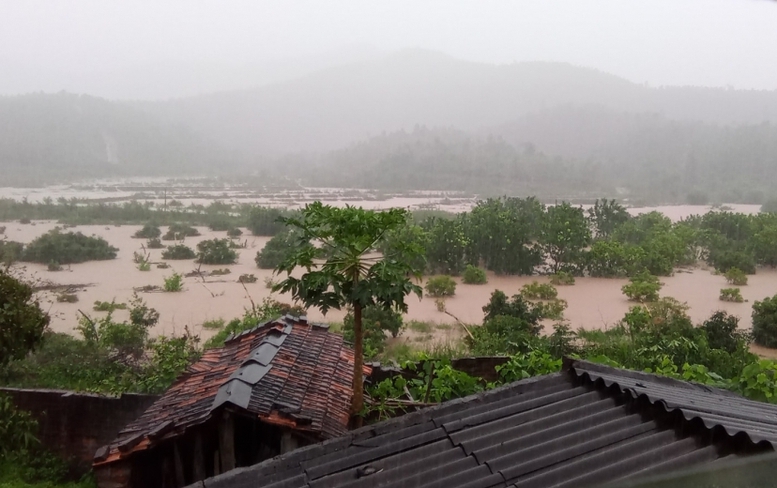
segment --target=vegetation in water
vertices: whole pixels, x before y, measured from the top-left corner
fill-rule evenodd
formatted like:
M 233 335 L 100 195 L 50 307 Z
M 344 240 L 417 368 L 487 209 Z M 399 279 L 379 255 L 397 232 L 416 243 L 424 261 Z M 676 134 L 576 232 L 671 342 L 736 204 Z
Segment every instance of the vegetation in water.
M 436 276 L 428 278 L 425 285 L 425 289 L 428 295 L 434 297 L 449 297 L 455 295 L 456 287 L 456 281 L 450 276 L 443 275 L 441 276 Z
M 183 290 L 183 276 L 177 273 L 175 273 L 168 277 L 164 278 L 164 282 L 163 289 L 166 292 L 179 292 Z
M 183 244 L 176 244 L 172 246 L 168 246 L 166 250 L 162 251 L 162 259 L 177 260 L 184 260 L 193 259 L 198 256 L 191 248 Z
M 742 303 L 744 300 L 739 288 L 725 288 L 720 290 L 719 299 L 722 301 Z
M 197 244 L 198 253 L 197 254 L 197 262 L 204 264 L 233 264 L 237 261 L 238 255 L 230 246 L 230 241 L 227 239 L 213 239 L 211 240 L 204 240 Z
M 462 282 L 466 284 L 486 284 L 488 281 L 486 271 L 470 264 L 467 264 L 462 275 Z
M 79 232 L 62 232 L 58 228 L 40 236 L 24 247 L 21 260 L 45 264 L 53 262 L 60 264 L 80 263 L 95 260 L 108 260 L 116 258 L 117 249 L 100 237 L 86 236 Z

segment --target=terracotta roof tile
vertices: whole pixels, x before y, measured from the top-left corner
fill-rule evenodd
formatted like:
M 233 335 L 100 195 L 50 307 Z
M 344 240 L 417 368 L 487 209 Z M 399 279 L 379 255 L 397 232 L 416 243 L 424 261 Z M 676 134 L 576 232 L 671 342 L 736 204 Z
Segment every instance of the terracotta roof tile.
M 207 351 L 199 361 L 191 366 L 143 415 L 124 428 L 111 446 L 107 456 L 95 461 L 95 465 L 115 461 L 136 451 L 149 448 L 161 440 L 179 435 L 188 428 L 206 421 L 215 409 L 226 403 L 238 406 L 268 422 L 305 431 L 324 439 L 341 435 L 347 431 L 352 388 L 354 353 L 340 335 L 329 333 L 326 327 L 307 323 L 306 319 L 287 316 L 264 324 L 227 340 L 224 347 Z M 365 365 L 365 375 L 370 373 L 370 367 Z

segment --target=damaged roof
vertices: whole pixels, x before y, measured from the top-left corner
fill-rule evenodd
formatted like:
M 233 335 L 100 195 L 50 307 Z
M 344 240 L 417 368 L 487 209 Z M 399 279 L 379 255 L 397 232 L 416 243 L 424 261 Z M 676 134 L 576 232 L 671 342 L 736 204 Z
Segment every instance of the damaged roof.
M 392 487 L 581 487 L 661 473 L 773 449 L 773 433 L 777 427 L 777 406 L 746 400 L 729 392 L 647 374 L 621 370 L 586 362 L 566 360 L 563 372 L 520 381 L 500 388 L 378 423 L 323 443 L 299 449 L 251 467 L 238 469 L 192 485 L 201 488 L 244 488 L 260 486 L 267 488 Z
M 349 420 L 352 391 L 354 351 L 344 342 L 341 335 L 330 333 L 326 325 L 308 323 L 306 317 L 287 316 L 265 323 L 227 339 L 223 347 L 205 351 L 201 359 L 189 367 L 163 395 L 137 419 L 122 430 L 114 443 L 99 450 L 95 457 L 95 465 L 122 459 L 137 451 L 147 449 L 163 440 L 180 435 L 187 429 L 206 422 L 219 407 L 229 405 L 259 417 L 262 421 L 310 433 L 323 440 L 346 433 Z

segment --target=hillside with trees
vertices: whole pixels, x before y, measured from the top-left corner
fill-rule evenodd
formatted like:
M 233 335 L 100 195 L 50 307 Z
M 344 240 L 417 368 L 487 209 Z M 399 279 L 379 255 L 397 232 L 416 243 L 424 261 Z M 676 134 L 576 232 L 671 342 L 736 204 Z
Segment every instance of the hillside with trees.
M 148 110 L 189 126 L 226 146 L 246 154 L 282 154 L 288 152 L 333 150 L 382 132 L 410 129 L 416 125 L 453 127 L 469 130 L 503 124 L 529 113 L 568 104 L 580 105 L 597 104 L 611 110 L 638 113 L 658 113 L 672 119 L 693 120 L 730 124 L 777 121 L 777 92 L 695 87 L 650 87 L 596 70 L 563 63 L 531 62 L 497 65 L 460 60 L 440 53 L 421 50 L 404 50 L 374 59 L 325 69 L 293 80 L 246 90 L 231 91 L 143 105 Z
M 54 184 L 69 179 L 91 177 L 186 174 L 207 174 L 215 164 L 229 159 L 226 152 L 184 126 L 161 121 L 155 116 L 127 105 L 83 95 L 39 93 L 21 96 L 0 97 L 0 167 L 4 185 Z

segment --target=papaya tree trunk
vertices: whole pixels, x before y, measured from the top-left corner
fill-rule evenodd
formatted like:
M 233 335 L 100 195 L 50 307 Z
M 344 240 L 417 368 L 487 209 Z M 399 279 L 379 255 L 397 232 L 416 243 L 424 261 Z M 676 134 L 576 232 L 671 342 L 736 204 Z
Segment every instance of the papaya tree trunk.
M 363 338 L 362 315 L 362 308 L 360 304 L 354 304 L 354 361 L 353 392 L 351 414 L 353 419 L 354 427 L 359 427 L 362 423 L 362 418 L 360 414 L 363 408 L 364 401 L 363 396 Z

